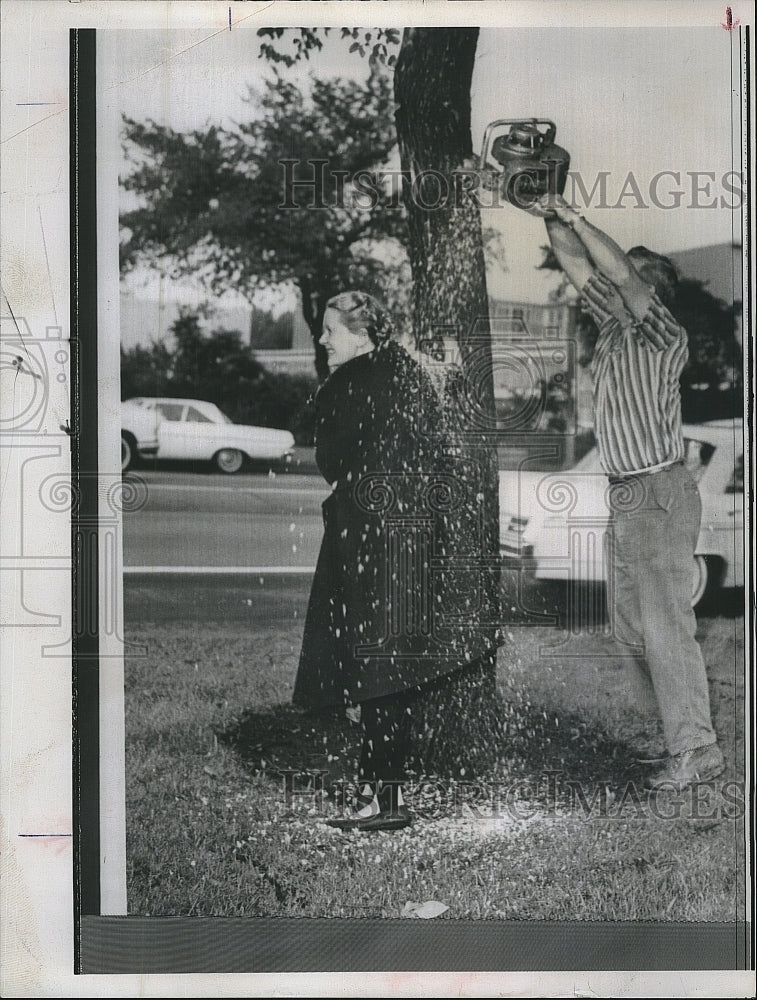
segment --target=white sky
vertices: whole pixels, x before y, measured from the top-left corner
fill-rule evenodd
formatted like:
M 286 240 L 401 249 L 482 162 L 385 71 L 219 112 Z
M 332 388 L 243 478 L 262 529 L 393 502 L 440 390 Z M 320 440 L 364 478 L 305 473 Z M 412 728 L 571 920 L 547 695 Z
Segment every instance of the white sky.
M 726 208 L 693 207 L 691 171 L 711 172 L 716 177 L 698 199 L 704 205 L 723 196 L 734 202 L 721 180 L 729 171 L 739 168 L 741 152 L 732 116 L 732 47 L 738 42 L 721 28 L 531 28 L 481 29 L 472 88 L 472 126 L 474 150 L 479 151 L 485 125 L 494 118 L 545 117 L 557 122 L 557 142 L 571 153 L 571 169 L 580 173 L 590 191 L 599 172 L 607 171 L 608 204 L 615 205 L 631 170 L 649 207 L 639 209 L 631 196 L 617 209 L 590 208 L 586 215 L 626 246 L 642 242 L 661 251 L 672 251 L 731 240 L 740 214 Z M 257 56 L 259 19 L 252 18 L 199 43 L 197 32 L 141 30 L 120 33 L 118 66 L 113 68 L 124 112 L 138 119 L 150 117 L 181 131 L 250 117 L 250 106 L 243 101 L 248 84 L 257 85 L 272 68 Z M 543 299 L 548 276 L 534 272 L 546 236 L 541 222 L 510 206 L 484 213 L 484 222 L 503 230 L 507 247 L 507 272 L 492 271 L 489 276 L 490 292 L 500 298 Z M 367 62 L 349 52 L 334 28 L 321 53 L 292 70 L 280 69 L 284 74 L 298 79 L 311 70 L 322 76 L 362 76 Z M 659 196 L 665 200 L 675 188 L 684 192 L 680 207 L 663 210 L 650 204 L 649 187 L 655 175 L 666 170 L 680 173 L 681 184 L 669 178 L 660 183 Z

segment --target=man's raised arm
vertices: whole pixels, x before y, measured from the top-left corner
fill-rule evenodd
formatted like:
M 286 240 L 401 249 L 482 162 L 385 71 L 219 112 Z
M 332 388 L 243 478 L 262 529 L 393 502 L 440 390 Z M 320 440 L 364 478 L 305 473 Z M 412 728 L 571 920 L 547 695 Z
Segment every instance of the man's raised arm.
M 605 233 L 590 223 L 559 196 L 555 196 L 550 202 L 549 206 L 561 224 L 570 229 L 575 240 L 582 245 L 598 272 L 616 288 L 628 310 L 637 321 L 643 319 L 647 313 L 652 297 L 652 290 L 643 280 L 623 250 Z M 546 217 L 548 233 L 551 219 Z
M 545 224 L 552 248 L 563 271 L 568 279 L 578 292 L 582 292 L 585 285 L 595 272 L 586 248 L 570 226 L 555 215 L 545 217 Z
M 553 251 L 561 268 L 568 279 L 583 298 L 584 305 L 599 327 L 610 316 L 630 319 L 623 302 L 615 288 L 596 269 L 585 246 L 570 224 L 558 216 L 553 196 L 547 195 L 534 206 L 530 213 L 543 218 Z

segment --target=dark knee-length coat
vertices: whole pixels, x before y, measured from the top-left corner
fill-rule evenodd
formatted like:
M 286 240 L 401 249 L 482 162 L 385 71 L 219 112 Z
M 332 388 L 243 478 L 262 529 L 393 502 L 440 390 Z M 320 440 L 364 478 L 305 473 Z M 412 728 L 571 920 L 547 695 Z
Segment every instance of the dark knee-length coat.
M 411 688 L 473 662 L 494 645 L 493 630 L 487 626 L 486 589 L 479 564 L 484 513 L 478 464 L 451 448 L 442 428 L 442 406 L 428 376 L 400 345 L 391 340 L 337 368 L 320 388 L 316 398 L 316 463 L 333 490 L 323 505 L 324 534 L 310 597 L 292 701 L 309 708 L 356 703 Z

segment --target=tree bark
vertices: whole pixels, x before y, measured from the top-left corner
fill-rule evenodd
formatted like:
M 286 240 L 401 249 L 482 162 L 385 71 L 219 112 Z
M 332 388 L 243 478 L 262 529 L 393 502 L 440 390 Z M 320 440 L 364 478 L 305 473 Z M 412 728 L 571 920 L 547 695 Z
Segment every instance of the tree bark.
M 477 457 L 481 470 L 485 509 L 481 555 L 491 563 L 482 572 L 491 616 L 499 622 L 499 528 L 497 451 L 491 432 L 495 425 L 491 343 L 480 209 L 474 195 L 455 179 L 455 172 L 470 167 L 472 155 L 470 90 L 478 35 L 478 28 L 405 28 L 395 73 L 396 126 L 403 173 L 403 195 L 409 218 L 409 253 L 413 278 L 413 325 L 416 341 L 434 336 L 443 327 L 458 340 L 463 371 L 463 398 L 467 412 L 460 413 L 464 447 Z M 433 718 L 426 718 L 426 730 L 438 734 L 446 718 L 464 709 L 464 724 L 435 744 L 444 750 L 434 754 L 436 768 L 471 771 L 471 761 L 482 738 L 487 740 L 494 708 L 496 657 L 490 657 L 472 677 L 469 671 L 457 690 L 448 690 L 429 710 Z
M 475 198 L 460 190 L 455 197 L 451 172 L 462 169 L 472 156 L 470 89 L 479 29 L 406 28 L 395 74 L 396 125 L 403 170 L 407 172 L 403 192 L 409 218 L 410 234 L 409 249 L 414 282 L 414 323 L 417 336 L 427 336 L 435 326 L 451 324 L 458 327 L 458 336 L 463 347 L 476 319 L 488 320 L 488 306 L 480 212 Z M 435 206 L 425 210 L 419 203 L 423 198 L 420 178 L 431 171 L 439 172 L 447 181 L 449 196 L 435 205 L 432 192 L 426 202 Z M 429 174 L 429 190 L 436 182 Z

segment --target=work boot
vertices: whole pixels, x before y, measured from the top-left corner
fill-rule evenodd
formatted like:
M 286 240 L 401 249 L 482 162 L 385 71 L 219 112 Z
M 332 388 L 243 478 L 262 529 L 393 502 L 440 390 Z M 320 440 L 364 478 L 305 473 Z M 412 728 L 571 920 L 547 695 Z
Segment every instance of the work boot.
M 654 775 L 648 777 L 645 782 L 647 788 L 654 790 L 666 789 L 679 791 L 697 782 L 702 782 L 715 778 L 723 772 L 725 764 L 722 752 L 716 742 L 702 747 L 684 751 L 670 757 L 667 765 Z
M 647 732 L 636 736 L 630 742 L 630 747 L 633 760 L 641 765 L 653 765 L 665 763 L 670 758 L 663 740 L 659 735 L 650 736 Z
M 353 811 L 343 815 L 326 819 L 326 825 L 343 830 L 351 830 L 356 828 L 365 820 L 379 814 L 379 805 L 377 797 L 367 784 L 356 794 Z

